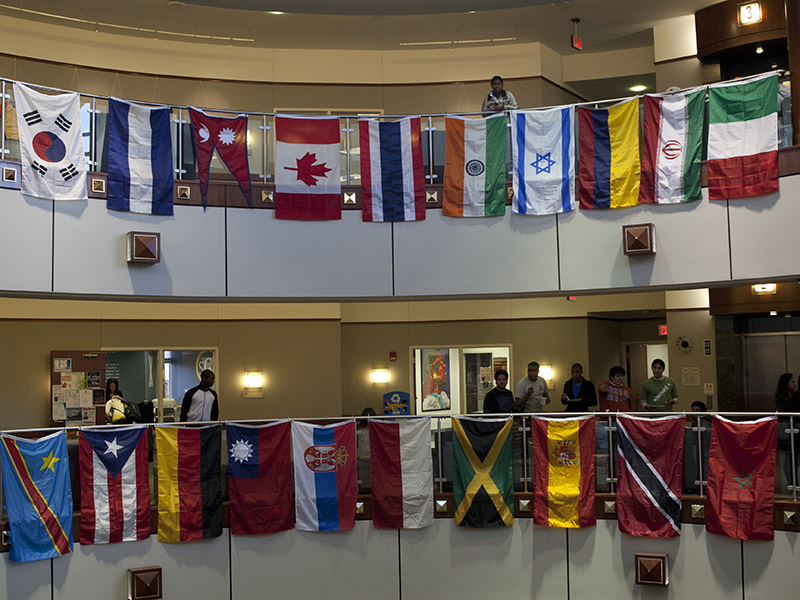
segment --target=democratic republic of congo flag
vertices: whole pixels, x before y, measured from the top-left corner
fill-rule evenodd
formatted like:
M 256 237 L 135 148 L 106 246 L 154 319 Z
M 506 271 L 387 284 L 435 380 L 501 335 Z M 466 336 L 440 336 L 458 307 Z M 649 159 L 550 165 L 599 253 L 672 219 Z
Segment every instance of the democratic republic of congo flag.
M 453 488 L 456 525 L 480 528 L 509 526 L 513 524 L 513 472 L 511 446 L 512 419 L 482 419 L 459 417 L 452 420 L 454 436 L 454 477 Z
M 574 528 L 596 525 L 595 500 L 595 467 L 594 463 L 595 423 L 591 415 L 567 419 L 561 418 L 537 417 L 532 418 L 534 479 L 534 523 L 542 526 Z

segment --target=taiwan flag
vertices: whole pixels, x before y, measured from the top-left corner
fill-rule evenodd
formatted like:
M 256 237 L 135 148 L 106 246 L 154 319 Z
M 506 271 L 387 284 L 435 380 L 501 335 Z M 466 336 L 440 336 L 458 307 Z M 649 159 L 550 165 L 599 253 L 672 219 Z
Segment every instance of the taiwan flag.
M 355 434 L 355 423 L 353 419 L 332 425 L 322 426 L 293 421 L 292 428 L 295 486 L 296 529 L 308 531 L 336 531 L 354 528 L 358 485 Z
M 206 207 L 209 176 L 209 167 L 215 148 L 222 161 L 236 179 L 251 207 L 251 186 L 247 153 L 247 116 L 243 114 L 230 118 L 211 116 L 198 109 L 189 107 L 195 152 L 197 160 L 203 206 Z
M 275 116 L 276 151 L 276 174 L 275 217 L 282 219 L 307 220 L 341 220 L 340 145 L 340 130 L 338 118 Z
M 226 428 L 228 449 L 230 513 L 230 532 L 235 535 L 254 535 L 272 533 L 294 528 L 292 469 L 291 458 L 291 427 L 288 420 L 262 425 L 228 424 Z
M 82 430 L 79 435 L 79 455 L 81 502 L 80 541 L 82 545 L 131 541 L 147 539 L 151 534 L 150 498 L 147 427 L 142 426 L 97 430 Z

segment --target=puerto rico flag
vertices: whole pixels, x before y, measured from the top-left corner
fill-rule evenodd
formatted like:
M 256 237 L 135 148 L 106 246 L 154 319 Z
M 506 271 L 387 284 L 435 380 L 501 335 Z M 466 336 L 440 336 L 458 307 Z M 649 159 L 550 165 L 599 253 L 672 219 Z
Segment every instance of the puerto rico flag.
M 113 210 L 159 215 L 173 215 L 173 191 L 172 146 L 170 130 L 170 108 L 145 106 L 109 98 L 108 152 L 109 156 L 107 207 Z
M 237 181 L 251 207 L 251 186 L 247 153 L 247 116 L 243 114 L 230 118 L 211 116 L 198 109 L 189 107 L 195 152 L 198 168 L 203 206 L 206 207 L 209 176 L 209 167 L 215 148 L 220 158 Z
M 421 139 L 420 117 L 408 117 L 397 121 L 391 122 L 363 119 L 359 121 L 362 216 L 363 222 L 385 222 L 425 220 L 425 181 Z
M 276 149 L 276 175 L 275 217 L 282 219 L 309 220 L 341 220 L 340 143 L 339 118 L 299 117 L 275 116 Z
M 251 535 L 264 534 L 287 530 L 294 528 L 292 469 L 291 458 L 291 427 L 288 420 L 262 425 L 228 424 L 226 428 L 227 434 L 229 478 L 230 518 L 231 533 L 235 535 Z
M 354 528 L 358 484 L 354 419 L 332 425 L 322 426 L 292 421 L 292 428 L 295 486 L 296 529 L 308 531 L 336 531 Z
M 15 83 L 14 88 L 17 112 L 22 168 L 21 193 L 40 198 L 62 200 L 72 200 L 87 199 L 86 167 L 82 139 L 79 95 L 75 93 L 49 95 L 38 92 L 23 84 Z
M 682 499 L 681 491 L 683 462 L 684 420 L 682 416 L 658 418 L 645 418 L 618 416 L 618 483 L 616 509 L 620 531 L 632 535 L 650 537 L 672 537 L 680 535 Z
M 369 427 L 373 523 L 375 527 L 416 529 L 431 525 L 434 517 L 432 458 L 430 447 L 431 419 L 425 418 L 388 421 L 369 419 Z
M 79 455 L 81 506 L 80 541 L 83 545 L 141 540 L 150 537 L 151 527 L 147 429 L 144 425 L 120 428 L 96 430 L 81 430 L 79 438 Z

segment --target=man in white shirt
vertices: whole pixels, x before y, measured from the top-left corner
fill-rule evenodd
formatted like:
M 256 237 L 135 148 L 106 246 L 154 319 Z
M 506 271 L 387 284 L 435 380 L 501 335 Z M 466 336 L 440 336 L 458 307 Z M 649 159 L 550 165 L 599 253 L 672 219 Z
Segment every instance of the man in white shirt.
M 219 419 L 218 402 L 218 398 L 216 393 L 212 388 L 215 382 L 215 374 L 209 369 L 202 371 L 200 384 L 188 390 L 185 394 L 181 408 L 180 422 L 195 421 L 215 421 Z
M 538 413 L 542 411 L 543 404 L 549 404 L 550 402 L 546 381 L 538 376 L 539 370 L 539 364 L 535 361 L 529 363 L 527 369 L 527 376 L 522 379 L 516 384 L 515 391 L 515 398 L 517 405 L 524 407 L 522 412 L 531 413 Z

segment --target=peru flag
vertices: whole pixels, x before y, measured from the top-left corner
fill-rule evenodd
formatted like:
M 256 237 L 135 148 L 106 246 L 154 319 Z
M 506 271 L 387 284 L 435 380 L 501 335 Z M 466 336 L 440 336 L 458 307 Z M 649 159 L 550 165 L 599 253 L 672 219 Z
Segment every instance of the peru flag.
M 620 531 L 630 535 L 650 537 L 672 537 L 680 535 L 682 499 L 681 491 L 683 459 L 684 417 L 646 418 L 618 416 L 618 483 L 616 509 Z
M 340 130 L 338 118 L 275 116 L 276 149 L 275 172 L 276 193 L 275 198 L 276 218 L 300 220 L 341 220 L 340 143 Z
M 146 539 L 151 535 L 151 526 L 147 428 L 142 426 L 97 430 L 81 430 L 79 437 L 79 458 L 81 505 L 80 541 L 82 545 L 131 541 Z
M 355 434 L 355 421 L 351 419 L 344 422 L 325 426 L 314 425 L 296 421 L 292 421 L 292 438 L 294 462 L 296 529 L 308 531 L 336 531 L 354 528 L 358 485 Z
M 247 116 L 243 114 L 230 118 L 211 116 L 198 109 L 189 107 L 194 145 L 198 168 L 203 206 L 206 206 L 209 177 L 209 167 L 215 148 L 223 162 L 237 181 L 251 206 L 251 186 L 247 154 Z
M 370 420 L 369 425 L 373 523 L 375 527 L 415 529 L 430 526 L 433 521 L 433 490 L 432 457 L 430 447 L 430 418 L 419 418 L 394 421 Z

